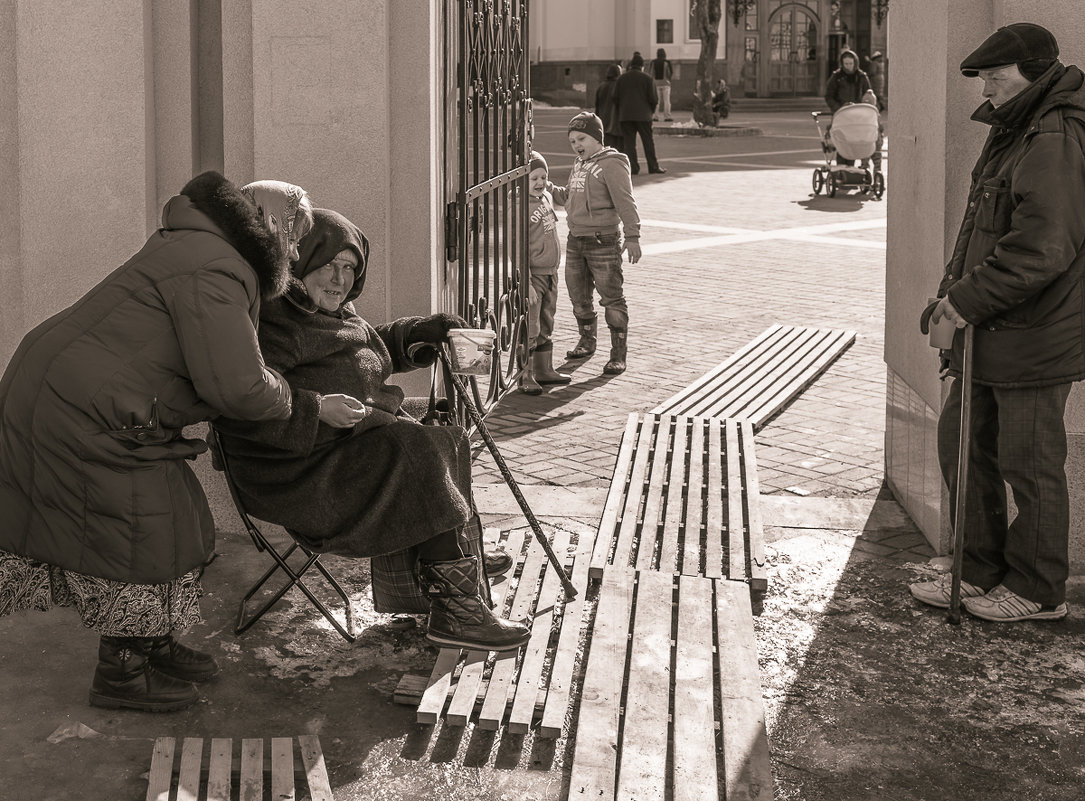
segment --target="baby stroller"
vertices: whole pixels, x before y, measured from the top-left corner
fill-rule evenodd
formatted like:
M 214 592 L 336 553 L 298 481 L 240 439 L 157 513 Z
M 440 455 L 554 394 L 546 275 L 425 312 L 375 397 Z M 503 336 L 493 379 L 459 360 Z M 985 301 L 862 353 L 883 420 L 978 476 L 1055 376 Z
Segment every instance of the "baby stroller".
M 856 187 L 863 195 L 873 193 L 874 197 L 880 199 L 885 191 L 885 180 L 880 168 L 882 139 L 877 106 L 866 103 L 851 103 L 842 107 L 833 115 L 822 112 L 811 112 L 822 139 L 822 149 L 826 160 L 825 165 L 814 169 L 812 183 L 815 194 L 820 195 L 823 189 L 829 197 L 834 197 L 839 189 Z M 862 165 L 858 167 L 845 164 L 833 163 L 834 157 L 848 161 L 862 160 Z M 822 117 L 829 117 L 829 128 L 826 132 L 822 130 Z M 875 170 L 872 175 L 868 165 L 873 156 Z

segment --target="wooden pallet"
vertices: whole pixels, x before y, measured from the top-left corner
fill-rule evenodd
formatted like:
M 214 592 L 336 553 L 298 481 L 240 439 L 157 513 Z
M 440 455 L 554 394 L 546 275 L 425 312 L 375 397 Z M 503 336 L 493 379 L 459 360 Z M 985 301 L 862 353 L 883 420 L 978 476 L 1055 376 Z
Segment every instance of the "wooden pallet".
M 545 738 L 559 737 L 568 711 L 573 670 L 583 622 L 584 603 L 592 542 L 586 536 L 571 550 L 569 532 L 557 529 L 551 546 L 568 571 L 578 596 L 570 602 L 562 598 L 560 583 L 543 550 L 531 533 L 520 529 L 509 532 L 505 547 L 518 558 L 516 568 L 492 586 L 495 607 L 511 619 L 531 618 L 532 636 L 525 648 L 501 654 L 445 648 L 440 650 L 430 676 L 404 675 L 395 690 L 395 701 L 418 706 L 417 722 L 434 725 L 443 717 L 448 725 L 464 726 L 477 711 L 477 726 L 484 730 L 497 730 L 504 722 L 509 733 L 526 733 L 537 720 L 539 735 Z M 512 576 L 518 575 L 513 588 Z
M 270 764 L 265 760 L 263 739 L 242 739 L 238 749 L 230 738 L 212 738 L 206 756 L 203 738 L 184 737 L 178 763 L 175 767 L 176 739 L 171 737 L 160 737 L 155 740 L 146 801 L 279 801 L 308 798 L 312 801 L 334 801 L 318 736 L 302 735 L 296 738 L 301 762 L 295 760 L 294 738 L 271 738 L 270 743 Z M 296 794 L 299 783 L 301 795 Z
M 603 573 L 590 642 L 576 727 L 569 797 L 580 799 L 673 799 L 677 801 L 772 801 L 773 789 L 749 593 L 741 582 L 609 567 Z
M 769 328 L 756 339 L 692 384 L 654 408 L 650 412 L 710 417 L 749 419 L 756 431 L 818 377 L 856 339 L 855 331 L 823 329 L 778 325 Z
M 628 417 L 595 543 L 589 576 L 597 581 L 606 565 L 746 581 L 754 592 L 764 592 L 767 586 L 760 501 L 752 425 L 749 421 L 635 413 Z

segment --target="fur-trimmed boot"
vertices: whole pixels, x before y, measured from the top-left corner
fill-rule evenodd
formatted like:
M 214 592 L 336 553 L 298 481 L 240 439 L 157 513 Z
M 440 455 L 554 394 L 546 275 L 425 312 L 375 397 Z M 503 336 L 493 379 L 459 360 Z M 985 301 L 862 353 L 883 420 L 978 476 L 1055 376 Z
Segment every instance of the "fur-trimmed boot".
M 571 350 L 567 352 L 567 358 L 574 359 L 588 358 L 595 353 L 597 345 L 597 317 L 591 318 L 577 318 L 580 338 L 576 346 Z
M 161 673 L 150 664 L 149 655 L 155 638 L 137 637 L 104 637 L 100 639 L 98 664 L 93 679 L 89 700 L 92 706 L 113 709 L 124 708 L 155 712 L 175 711 L 188 707 L 199 699 L 197 691 L 192 683 L 176 679 Z
M 210 679 L 218 674 L 218 665 L 210 655 L 191 648 L 179 642 L 172 634 L 166 636 L 154 638 L 151 644 L 149 659 L 151 666 L 158 671 L 173 678 L 191 682 L 202 682 Z
M 611 343 L 611 347 L 610 358 L 603 368 L 603 373 L 613 375 L 623 373 L 626 369 L 627 339 L 627 329 L 618 329 L 610 327 Z
M 571 376 L 559 373 L 554 370 L 552 362 L 553 356 L 553 348 L 552 343 L 541 349 L 536 349 L 532 356 L 532 371 L 536 381 L 541 385 L 562 385 L 571 383 Z
M 528 351 L 528 358 L 523 370 L 521 372 L 519 380 L 519 387 L 520 391 L 527 395 L 536 396 L 542 394 L 542 389 L 534 374 L 534 349 Z
M 526 643 L 530 636 L 530 627 L 523 623 L 496 617 L 479 593 L 479 577 L 477 561 L 473 554 L 456 560 L 442 561 L 419 560 L 419 571 L 423 589 L 430 601 L 430 608 L 427 639 L 441 646 L 481 650 L 504 651 L 517 649 Z

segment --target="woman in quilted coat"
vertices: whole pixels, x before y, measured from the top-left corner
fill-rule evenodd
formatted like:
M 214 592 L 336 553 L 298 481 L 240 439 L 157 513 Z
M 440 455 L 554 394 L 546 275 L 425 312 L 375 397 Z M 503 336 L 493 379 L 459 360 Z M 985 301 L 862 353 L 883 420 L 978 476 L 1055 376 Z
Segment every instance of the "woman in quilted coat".
M 301 188 L 277 182 L 261 182 L 241 190 L 215 172 L 194 177 L 162 210 L 162 226 L 133 257 L 69 307 L 40 324 L 25 336 L 0 380 L 0 611 L 75 606 L 86 626 L 100 633 L 99 660 L 89 696 L 93 706 L 161 711 L 185 708 L 199 697 L 193 684 L 218 672 L 213 658 L 180 644 L 174 634 L 199 621 L 200 575 L 214 548 L 214 526 L 204 492 L 187 462 L 206 450 L 206 442 L 182 436 L 183 427 L 223 415 L 250 420 L 282 419 L 291 413 L 291 389 L 281 376 L 263 364 L 255 329 L 261 303 L 283 292 L 295 243 L 311 225 L 311 205 Z
M 499 651 L 519 648 L 531 635 L 528 626 L 496 617 L 486 602 L 486 576 L 475 555 L 464 552 L 461 534 L 476 518 L 472 498 L 470 444 L 462 427 L 422 425 L 403 411 L 403 389 L 386 382 L 392 374 L 431 365 L 450 328 L 465 325 L 456 315 L 402 318 L 374 327 L 355 313 L 352 302 L 364 287 L 369 249 L 368 242 L 356 225 L 332 210 L 315 209 L 313 230 L 303 239 L 287 292 L 261 310 L 259 341 L 267 363 L 282 373 L 293 389 L 294 405 L 288 420 L 257 422 L 222 420 L 215 423 L 246 509 L 261 519 L 283 526 L 312 551 L 359 557 L 386 555 L 410 549 L 412 564 L 403 571 L 401 594 L 407 597 L 420 576 L 430 614 L 427 638 L 441 645 Z

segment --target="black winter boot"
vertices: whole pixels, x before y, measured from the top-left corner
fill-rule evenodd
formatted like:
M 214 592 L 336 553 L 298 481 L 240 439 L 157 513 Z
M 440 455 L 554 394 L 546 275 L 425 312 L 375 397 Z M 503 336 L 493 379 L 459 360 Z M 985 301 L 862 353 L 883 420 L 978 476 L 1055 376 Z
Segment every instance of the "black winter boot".
M 536 381 L 541 385 L 562 385 L 571 383 L 571 376 L 559 373 L 554 370 L 552 362 L 553 352 L 552 343 L 544 349 L 536 349 L 533 354 L 532 371 Z
M 191 682 L 203 682 L 218 674 L 218 666 L 214 659 L 208 654 L 197 651 L 180 643 L 171 635 L 154 638 L 149 655 L 150 664 L 155 670 L 174 678 Z
M 578 325 L 580 338 L 575 348 L 567 352 L 567 358 L 576 359 L 589 357 L 595 353 L 597 345 L 597 318 L 578 318 Z
M 150 663 L 148 656 L 155 638 L 141 638 L 101 637 L 99 649 L 99 662 L 94 675 L 89 700 L 92 706 L 113 709 L 124 708 L 155 712 L 175 711 L 188 707 L 198 699 L 197 689 L 190 682 L 178 680 L 157 671 Z
M 450 561 L 435 561 L 419 560 L 419 571 L 423 589 L 430 601 L 430 609 L 427 639 L 441 646 L 481 650 L 504 651 L 517 649 L 526 643 L 530 636 L 530 628 L 526 624 L 496 617 L 479 594 L 478 562 L 473 555 Z
M 610 359 L 605 365 L 603 369 L 604 374 L 609 374 L 613 375 L 623 373 L 626 369 L 627 339 L 627 329 L 622 329 L 610 328 L 611 342 L 611 348 Z

